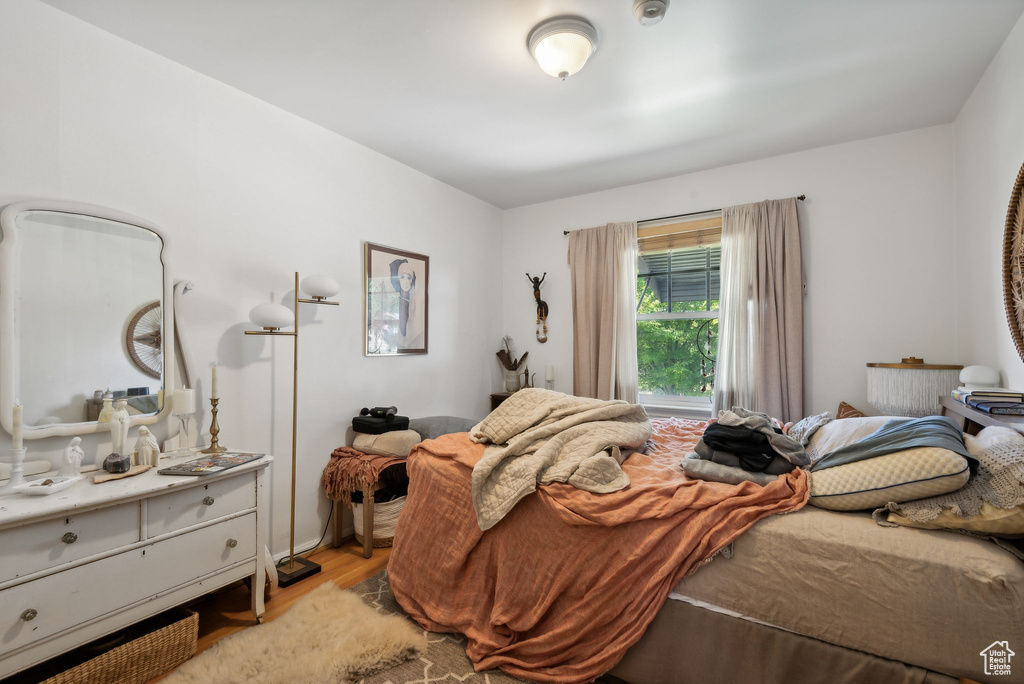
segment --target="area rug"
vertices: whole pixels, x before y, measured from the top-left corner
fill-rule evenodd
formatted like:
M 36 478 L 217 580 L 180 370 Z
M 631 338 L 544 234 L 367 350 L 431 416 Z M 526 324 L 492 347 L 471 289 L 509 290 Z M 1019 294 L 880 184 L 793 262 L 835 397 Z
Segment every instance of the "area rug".
M 400 617 L 427 639 L 427 650 L 399 665 L 361 679 L 359 684 L 433 684 L 439 682 L 457 684 L 502 684 L 525 681 L 496 670 L 475 672 L 472 663 L 466 655 L 466 639 L 460 635 L 428 632 L 408 617 L 392 595 L 386 570 L 348 590 L 359 596 L 371 607 L 383 615 Z
M 427 640 L 421 629 L 406 618 L 375 609 L 365 603 L 357 593 L 341 590 L 332 582 L 326 582 L 295 603 L 286 613 L 271 622 L 247 629 L 223 640 L 181 666 L 164 680 L 164 684 L 300 684 L 331 684 L 356 681 L 375 672 L 398 665 L 427 652 Z

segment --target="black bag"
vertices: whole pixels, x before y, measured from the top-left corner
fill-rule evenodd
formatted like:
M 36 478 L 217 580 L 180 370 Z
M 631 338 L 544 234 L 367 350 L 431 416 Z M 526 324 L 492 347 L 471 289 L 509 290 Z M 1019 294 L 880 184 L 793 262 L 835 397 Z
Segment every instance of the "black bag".
M 403 430 L 407 430 L 409 426 L 409 418 L 405 416 L 395 416 L 389 421 L 384 418 L 368 415 L 361 415 L 353 418 L 352 425 L 354 431 L 360 433 L 377 435 L 392 431 Z

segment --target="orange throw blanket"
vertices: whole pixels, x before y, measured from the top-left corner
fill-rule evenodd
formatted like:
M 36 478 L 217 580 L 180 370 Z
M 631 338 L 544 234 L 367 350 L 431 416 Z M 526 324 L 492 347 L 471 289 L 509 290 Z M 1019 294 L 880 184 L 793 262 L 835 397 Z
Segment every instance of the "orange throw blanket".
M 546 682 L 587 682 L 612 668 L 642 635 L 676 583 L 766 515 L 796 511 L 806 503 L 809 491 L 807 473 L 798 469 L 763 487 L 750 482 L 732 485 L 687 479 L 679 464 L 698 439 L 707 423 L 671 419 L 654 421 L 653 453 L 631 455 L 622 465 L 632 484 L 621 491 L 596 495 L 565 484 L 550 484 L 525 498 L 496 526 L 483 533 L 476 522 L 471 495 L 471 472 L 485 445 L 472 443 L 465 432 L 421 443 L 408 458 L 409 494 L 396 530 L 388 568 L 392 590 L 402 607 L 427 630 L 461 633 L 468 637 L 467 654 L 478 671 L 497 667 L 515 676 Z
M 403 461 L 404 459 L 386 456 L 369 455 L 352 448 L 343 446 L 337 448 L 332 452 L 330 461 L 322 473 L 321 483 L 327 496 L 335 500 L 341 500 L 344 505 L 350 503 L 352 490 L 361 490 L 376 483 L 382 471 L 390 466 Z

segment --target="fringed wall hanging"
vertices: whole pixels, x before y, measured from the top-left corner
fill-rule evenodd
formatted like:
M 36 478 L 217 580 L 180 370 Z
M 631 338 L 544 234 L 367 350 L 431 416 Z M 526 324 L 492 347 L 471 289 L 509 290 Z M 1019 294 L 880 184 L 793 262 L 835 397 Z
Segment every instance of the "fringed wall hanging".
M 528 279 L 532 284 L 534 297 L 537 305 L 536 332 L 536 338 L 539 343 L 544 343 L 548 340 L 546 321 L 549 312 L 549 308 L 547 303 L 541 299 L 541 285 L 546 277 L 546 271 L 540 278 L 532 276 L 527 272 L 526 274 Z
M 939 414 L 942 409 L 938 401 L 940 396 L 949 396 L 950 392 L 957 387 L 961 365 L 943 364 L 927 364 L 918 357 L 902 358 L 901 363 L 867 363 L 867 400 L 881 415 L 921 417 Z

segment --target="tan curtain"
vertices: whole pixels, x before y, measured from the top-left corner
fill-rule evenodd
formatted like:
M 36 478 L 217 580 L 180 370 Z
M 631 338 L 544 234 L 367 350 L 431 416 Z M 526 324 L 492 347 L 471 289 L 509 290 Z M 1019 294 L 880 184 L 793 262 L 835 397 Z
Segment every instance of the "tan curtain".
M 606 226 L 570 232 L 568 256 L 573 304 L 574 360 L 574 395 L 602 399 L 622 399 L 635 404 L 638 400 L 638 383 L 636 333 L 637 223 L 613 223 Z
M 722 289 L 719 342 L 714 397 L 714 411 L 737 406 L 763 412 L 787 421 L 803 418 L 803 273 L 796 199 L 790 197 L 723 209 L 722 240 Z

